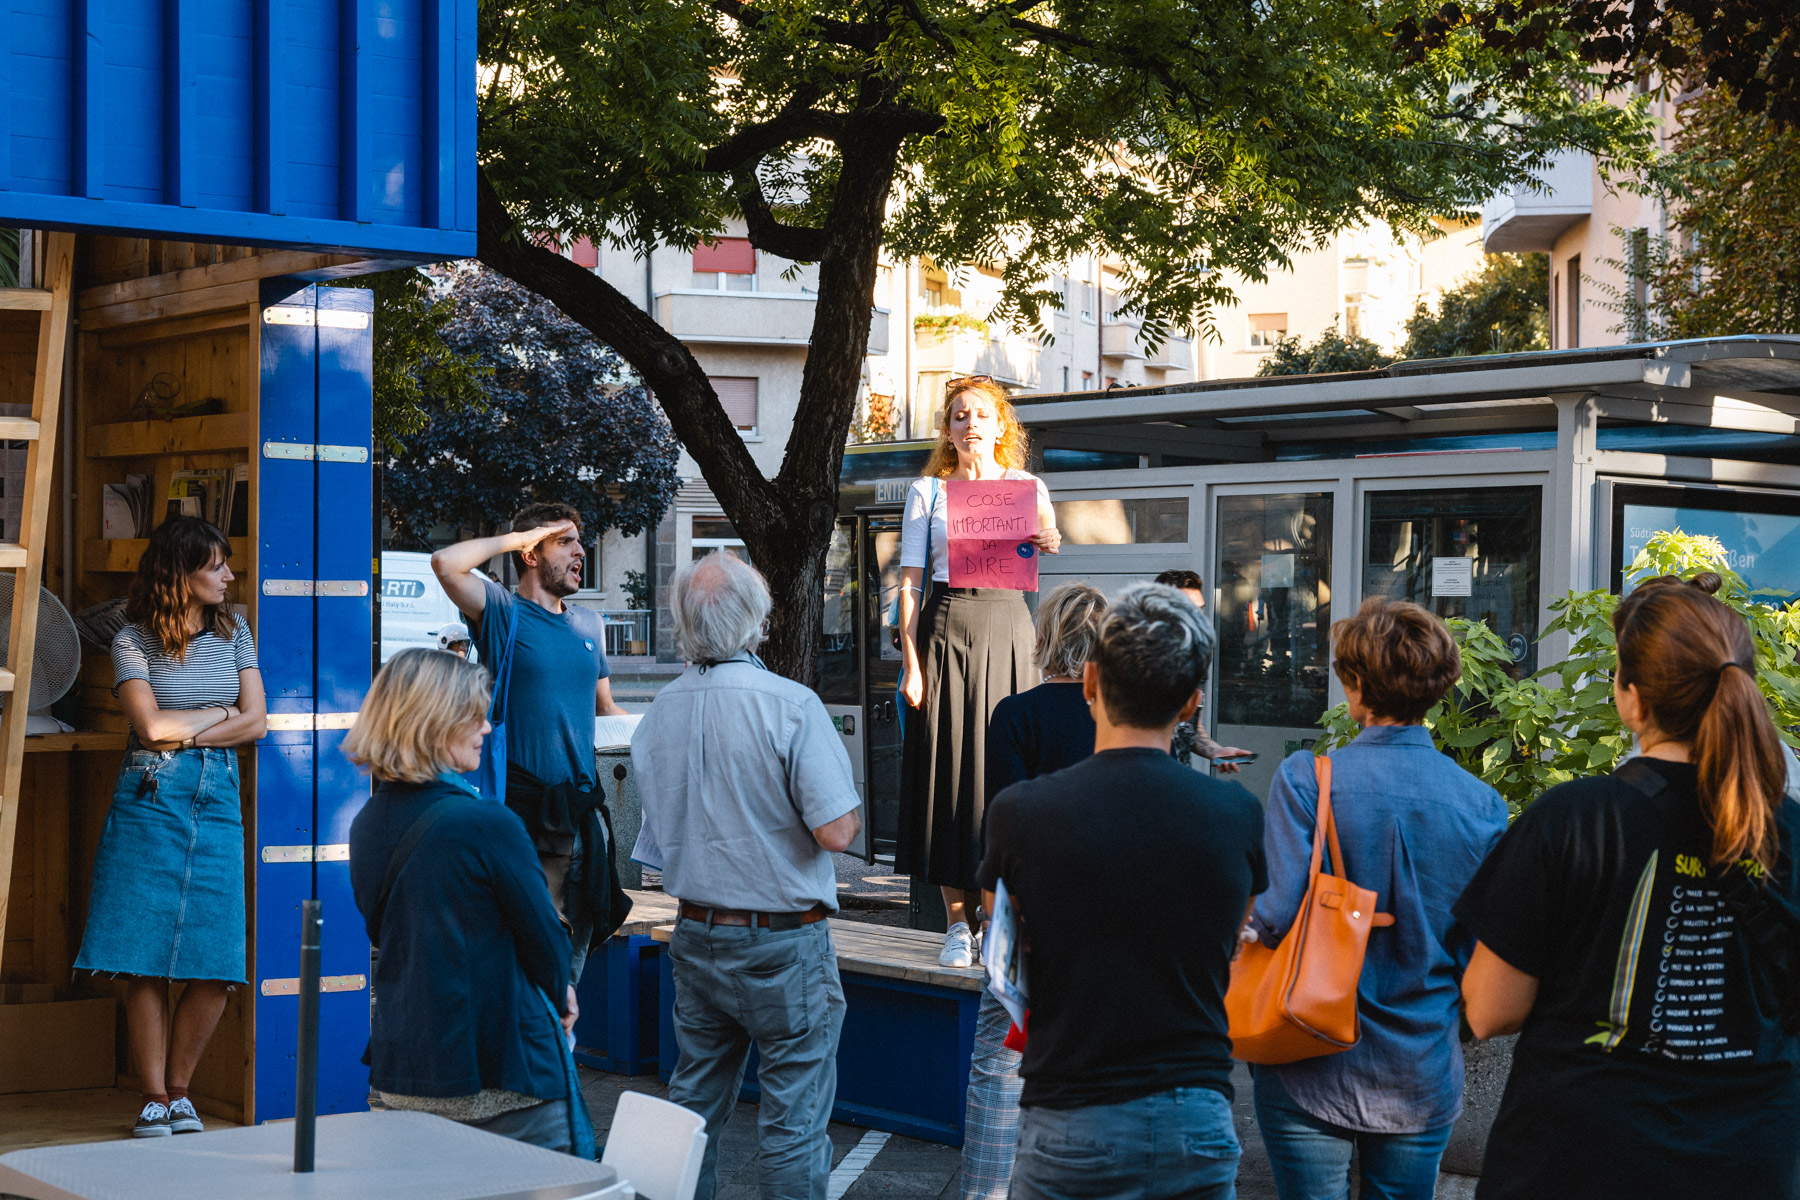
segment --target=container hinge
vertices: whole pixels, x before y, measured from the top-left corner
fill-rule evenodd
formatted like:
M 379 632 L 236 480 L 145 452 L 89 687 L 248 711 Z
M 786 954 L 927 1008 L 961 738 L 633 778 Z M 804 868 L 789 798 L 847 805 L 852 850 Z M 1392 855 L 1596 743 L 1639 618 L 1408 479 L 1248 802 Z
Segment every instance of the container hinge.
M 287 305 L 267 306 L 263 311 L 263 323 L 271 325 L 298 326 L 312 326 L 324 328 L 365 329 L 370 327 L 372 314 L 360 311 L 336 309 L 324 309 Z
M 367 987 L 367 976 L 362 974 L 325 976 L 320 979 L 320 993 L 361 991 Z M 272 978 L 261 981 L 260 992 L 264 996 L 299 995 L 300 982 L 298 978 Z
M 341 713 L 269 713 L 266 718 L 268 731 L 281 732 L 348 729 L 354 725 L 358 713 L 345 712 Z
M 315 846 L 311 845 L 265 846 L 261 852 L 261 861 L 269 864 L 348 861 L 350 856 L 348 843 Z
M 331 580 L 267 579 L 262 582 L 262 595 L 273 597 L 300 597 L 309 596 L 332 597 L 361 597 L 369 595 L 370 584 L 366 580 Z
M 263 445 L 263 457 L 271 459 L 310 461 L 316 459 L 323 462 L 366 463 L 370 457 L 369 447 L 358 446 L 266 441 Z

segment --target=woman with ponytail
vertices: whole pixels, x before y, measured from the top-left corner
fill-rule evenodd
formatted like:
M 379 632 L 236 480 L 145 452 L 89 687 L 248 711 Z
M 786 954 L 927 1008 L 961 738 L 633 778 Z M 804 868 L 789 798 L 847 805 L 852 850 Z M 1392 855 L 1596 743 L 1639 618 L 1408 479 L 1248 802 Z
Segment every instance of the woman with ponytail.
M 1785 797 L 1787 758 L 1757 685 L 1754 648 L 1746 622 L 1712 596 L 1716 575 L 1687 582 L 1667 577 L 1644 584 L 1622 601 L 1613 619 L 1619 660 L 1613 683 L 1616 705 L 1640 752 L 1610 774 L 1551 788 L 1512 826 L 1454 908 L 1479 942 L 1462 984 L 1468 1024 L 1478 1038 L 1523 1031 L 1484 1162 L 1480 1199 L 1738 1196 L 1772 1200 L 1800 1199 L 1800 1014 L 1794 1005 L 1800 805 Z

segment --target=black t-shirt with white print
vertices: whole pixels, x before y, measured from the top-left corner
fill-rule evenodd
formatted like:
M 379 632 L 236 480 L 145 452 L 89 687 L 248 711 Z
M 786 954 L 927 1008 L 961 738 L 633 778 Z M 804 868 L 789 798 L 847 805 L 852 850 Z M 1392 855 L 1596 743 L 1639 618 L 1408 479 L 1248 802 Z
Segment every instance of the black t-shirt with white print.
M 1498 958 L 1539 980 L 1539 995 L 1517 1043 L 1512 1071 L 1488 1147 L 1478 1196 L 1483 1200 L 1738 1197 L 1800 1199 L 1800 1042 L 1782 1030 L 1769 974 L 1739 929 L 1738 907 L 1720 900 L 1728 869 L 1711 865 L 1712 836 L 1701 809 L 1694 765 L 1635 758 L 1608 776 L 1575 781 L 1550 790 L 1513 824 L 1455 905 L 1455 914 Z M 1800 805 L 1785 799 L 1778 816 L 1782 850 L 1768 886 L 1791 907 L 1800 897 L 1793 847 L 1800 843 Z

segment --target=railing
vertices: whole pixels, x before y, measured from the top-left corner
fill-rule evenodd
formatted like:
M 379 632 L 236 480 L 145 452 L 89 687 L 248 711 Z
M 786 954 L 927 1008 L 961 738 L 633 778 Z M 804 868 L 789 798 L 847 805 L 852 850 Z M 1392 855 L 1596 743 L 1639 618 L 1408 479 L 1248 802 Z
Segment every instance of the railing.
M 641 657 L 651 654 L 655 613 L 651 610 L 614 610 L 596 609 L 602 621 L 604 650 L 608 657 L 628 656 Z

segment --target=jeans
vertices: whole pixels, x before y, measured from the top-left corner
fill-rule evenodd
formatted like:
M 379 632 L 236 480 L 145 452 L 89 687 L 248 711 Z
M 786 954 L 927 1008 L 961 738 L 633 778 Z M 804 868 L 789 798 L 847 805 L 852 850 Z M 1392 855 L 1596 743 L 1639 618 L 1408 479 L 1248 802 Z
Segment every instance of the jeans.
M 525 1143 L 564 1153 L 573 1153 L 569 1104 L 567 1100 L 554 1100 L 504 1113 L 484 1121 L 467 1123 L 472 1127 Z
M 673 1020 L 679 1055 L 669 1086 L 669 1099 L 702 1115 L 707 1123 L 707 1143 L 695 1200 L 713 1200 L 719 1138 L 737 1103 L 752 1042 L 758 1051 L 760 1153 L 757 1179 L 764 1200 L 825 1200 L 832 1150 L 827 1132 L 837 1081 L 836 1053 L 846 1006 L 828 924 L 820 921 L 791 930 L 715 925 L 683 918 L 678 921 L 669 949 L 675 990 Z
M 1353 1149 L 1360 1159 L 1361 1200 L 1431 1200 L 1435 1193 L 1440 1161 L 1453 1127 L 1452 1123 L 1417 1133 L 1376 1133 L 1354 1130 L 1325 1121 L 1300 1108 L 1285 1089 L 1276 1070 L 1264 1067 L 1254 1070 L 1255 1111 L 1280 1200 L 1347 1200 L 1351 1194 L 1349 1176 Z
M 964 1139 L 962 1150 L 961 1193 L 963 1200 L 1006 1200 L 1011 1180 L 1020 1120 L 1019 1098 L 1023 1084 L 1018 1072 L 1022 1053 L 1005 1047 L 1004 1042 L 1011 1025 L 1011 1017 L 989 990 L 981 993 L 965 1108 Z
M 1193 1200 L 1234 1200 L 1239 1149 L 1229 1100 L 1217 1090 L 1201 1087 L 1175 1089 L 1116 1104 L 1062 1110 L 1033 1106 L 1023 1110 L 1011 1188 L 1012 1200 L 1150 1200 L 1176 1196 Z

